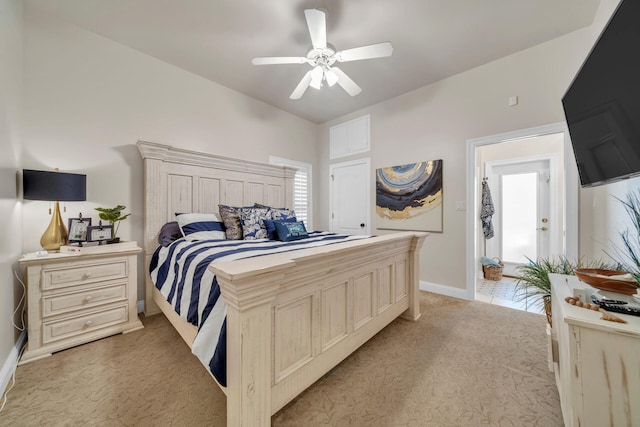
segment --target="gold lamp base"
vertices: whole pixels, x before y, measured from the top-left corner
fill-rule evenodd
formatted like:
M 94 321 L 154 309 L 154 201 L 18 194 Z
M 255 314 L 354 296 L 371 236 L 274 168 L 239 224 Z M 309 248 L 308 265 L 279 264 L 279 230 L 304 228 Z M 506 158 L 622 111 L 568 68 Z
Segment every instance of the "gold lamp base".
M 60 213 L 59 202 L 55 202 L 51 221 L 48 227 L 42 236 L 40 242 L 42 248 L 48 251 L 54 251 L 59 250 L 61 246 L 67 244 L 68 238 L 68 232 Z

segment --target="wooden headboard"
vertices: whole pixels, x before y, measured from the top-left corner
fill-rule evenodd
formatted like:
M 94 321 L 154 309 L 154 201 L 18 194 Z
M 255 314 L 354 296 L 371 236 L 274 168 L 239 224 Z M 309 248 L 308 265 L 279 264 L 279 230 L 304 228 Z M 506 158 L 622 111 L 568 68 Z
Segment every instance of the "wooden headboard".
M 137 145 L 143 159 L 144 167 L 144 239 L 145 269 L 148 270 L 150 259 L 158 245 L 157 237 L 161 227 L 166 223 L 175 220 L 175 213 L 179 212 L 218 213 L 218 204 L 237 206 L 248 206 L 258 203 L 272 206 L 293 208 L 293 181 L 295 169 L 219 156 L 182 149 L 152 142 L 138 141 Z M 147 271 L 145 277 L 145 314 L 149 315 L 161 312 L 152 300 L 153 285 Z

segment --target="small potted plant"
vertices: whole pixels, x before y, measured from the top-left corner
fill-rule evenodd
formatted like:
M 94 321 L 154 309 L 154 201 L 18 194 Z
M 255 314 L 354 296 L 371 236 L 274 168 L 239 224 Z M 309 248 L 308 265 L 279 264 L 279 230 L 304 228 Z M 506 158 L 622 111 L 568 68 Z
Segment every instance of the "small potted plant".
M 118 205 L 113 208 L 95 208 L 99 213 L 99 218 L 104 221 L 108 221 L 113 228 L 113 233 L 112 238 L 108 243 L 118 243 L 120 240 L 117 234 L 119 227 L 119 223 L 131 215 L 130 213 L 124 214 L 122 212 L 126 207 L 122 205 Z
M 518 273 L 516 277 L 516 293 L 518 301 L 522 301 L 533 298 L 536 305 L 544 309 L 548 321 L 551 326 L 552 322 L 551 295 L 551 282 L 548 274 L 552 273 L 570 275 L 575 275 L 576 269 L 581 268 L 588 267 L 604 269 L 609 269 L 617 267 L 617 263 L 613 265 L 600 260 L 590 262 L 586 262 L 582 259 L 575 262 L 570 262 L 564 255 L 559 257 L 539 258 L 535 261 L 528 258 L 529 263 L 518 266 L 516 269 Z

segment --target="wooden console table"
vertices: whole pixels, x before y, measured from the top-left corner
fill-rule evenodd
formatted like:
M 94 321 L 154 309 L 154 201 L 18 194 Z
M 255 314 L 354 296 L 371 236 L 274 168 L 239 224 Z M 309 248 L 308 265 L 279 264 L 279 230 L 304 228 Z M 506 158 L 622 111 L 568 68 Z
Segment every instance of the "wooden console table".
M 552 350 L 552 361 L 561 402 L 564 420 L 566 427 L 635 426 L 640 426 L 640 317 L 613 313 L 629 322 L 625 324 L 601 320 L 601 313 L 571 305 L 565 301 L 566 296 L 574 296 L 574 289 L 592 289 L 575 277 L 551 274 L 553 325 L 551 336 L 551 348 L 555 347 L 553 340 L 557 341 L 557 353 Z

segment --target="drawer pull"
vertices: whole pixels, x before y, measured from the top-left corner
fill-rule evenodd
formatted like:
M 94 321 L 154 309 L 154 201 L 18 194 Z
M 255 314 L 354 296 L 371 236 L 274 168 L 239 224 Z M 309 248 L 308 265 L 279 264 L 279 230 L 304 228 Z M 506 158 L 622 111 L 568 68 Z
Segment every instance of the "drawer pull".
M 87 320 L 84 325 L 84 328 L 88 328 L 92 326 L 93 325 L 93 321 L 91 320 Z
M 90 302 L 94 298 L 90 295 L 84 298 L 83 303 L 86 304 Z

